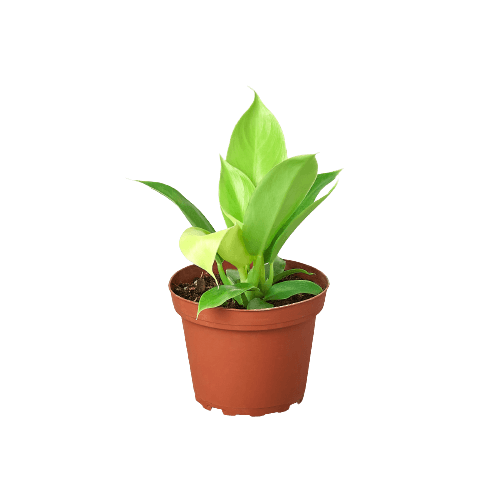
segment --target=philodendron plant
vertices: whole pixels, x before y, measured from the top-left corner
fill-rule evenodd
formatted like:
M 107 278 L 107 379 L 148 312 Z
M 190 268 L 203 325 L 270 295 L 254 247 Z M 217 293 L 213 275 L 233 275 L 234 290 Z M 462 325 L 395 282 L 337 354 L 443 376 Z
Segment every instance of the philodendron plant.
M 161 183 L 145 181 L 139 181 L 164 195 L 179 207 L 191 225 L 180 237 L 180 248 L 185 257 L 215 278 L 212 265 L 216 262 L 222 284 L 207 291 L 199 298 L 198 315 L 205 309 L 219 306 L 232 298 L 248 309 L 262 309 L 274 307 L 269 301 L 287 298 L 300 293 L 319 294 L 323 289 L 308 279 L 278 282 L 286 276 L 297 273 L 312 274 L 302 269 L 285 270 L 285 262 L 278 255 L 285 242 L 304 219 L 330 195 L 336 185 L 323 197 L 316 199 L 322 189 L 335 179 L 341 170 L 318 174 L 318 165 L 314 154 L 303 155 L 287 158 L 284 136 L 279 123 L 255 92 L 254 101 L 238 122 L 232 134 L 226 158 L 220 158 L 221 168 L 219 187 L 220 206 L 227 228 L 217 232 L 200 210 L 172 187 Z M 223 267 L 224 260 L 237 267 L 225 271 Z

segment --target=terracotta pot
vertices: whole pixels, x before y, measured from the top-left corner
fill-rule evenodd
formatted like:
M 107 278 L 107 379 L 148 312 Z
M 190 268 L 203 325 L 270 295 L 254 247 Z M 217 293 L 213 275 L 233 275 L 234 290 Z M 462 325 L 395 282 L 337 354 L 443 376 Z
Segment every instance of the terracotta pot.
M 175 273 L 168 284 L 175 309 L 182 319 L 193 384 L 196 400 L 209 410 L 213 407 L 221 409 L 225 415 L 242 415 L 261 416 L 269 413 L 286 411 L 292 403 L 301 403 L 304 396 L 316 317 L 323 307 L 328 285 L 328 278 L 317 269 L 299 262 L 287 261 L 286 268 L 301 268 L 313 273 L 312 277 L 304 274 L 304 279 L 310 279 L 324 288 L 322 293 L 305 301 L 285 306 L 262 310 L 247 310 L 227 309 L 222 307 L 204 310 L 196 320 L 198 304 L 180 297 L 171 290 L 180 283 L 192 281 L 201 275 L 198 266 L 191 265 Z

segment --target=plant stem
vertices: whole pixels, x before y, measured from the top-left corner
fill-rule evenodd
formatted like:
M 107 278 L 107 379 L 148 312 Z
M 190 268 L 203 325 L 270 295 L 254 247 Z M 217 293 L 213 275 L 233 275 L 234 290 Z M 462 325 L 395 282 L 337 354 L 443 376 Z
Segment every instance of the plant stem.
M 270 262 L 269 267 L 269 274 L 268 279 L 267 279 L 262 287 L 262 290 L 265 294 L 270 289 L 273 284 L 274 276 L 274 262 Z
M 230 285 L 231 283 L 227 277 L 227 275 L 226 275 L 222 265 L 222 260 L 218 259 L 216 259 L 217 266 L 219 273 L 219 275 L 224 285 Z
M 240 276 L 240 282 L 243 282 L 241 283 L 247 282 L 248 277 L 246 269 L 243 267 L 239 268 L 238 267 L 238 271 Z
M 256 265 L 256 276 L 258 280 L 257 285 L 260 288 L 261 285 L 265 285 L 265 273 L 264 260 L 263 255 L 258 255 L 254 265 Z
M 246 278 L 246 282 L 250 283 L 256 287 L 261 288 L 260 284 L 265 282 L 265 271 L 263 255 L 259 255 L 253 263 L 253 266 Z M 263 297 L 263 293 L 259 290 L 251 291 L 245 292 L 245 295 L 248 301 L 249 301 L 256 297 Z M 241 270 L 239 269 L 239 270 L 241 274 Z

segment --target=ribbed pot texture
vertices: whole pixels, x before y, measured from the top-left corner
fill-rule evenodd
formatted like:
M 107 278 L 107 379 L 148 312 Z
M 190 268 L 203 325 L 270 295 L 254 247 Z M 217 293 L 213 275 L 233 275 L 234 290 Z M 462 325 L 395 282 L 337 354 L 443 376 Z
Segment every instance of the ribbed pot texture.
M 242 415 L 261 416 L 269 413 L 286 411 L 292 403 L 301 403 L 305 391 L 316 316 L 323 308 L 329 281 L 322 272 L 310 266 L 294 261 L 286 261 L 286 269 L 301 268 L 315 274 L 302 276 L 324 287 L 323 292 L 313 298 L 290 305 L 262 310 L 238 310 L 219 307 L 202 311 L 196 320 L 198 304 L 180 297 L 171 290 L 181 283 L 188 283 L 200 276 L 200 269 L 193 265 L 183 268 L 172 276 L 169 287 L 175 309 L 182 319 L 193 384 L 196 399 L 205 409 L 220 408 L 225 415 Z

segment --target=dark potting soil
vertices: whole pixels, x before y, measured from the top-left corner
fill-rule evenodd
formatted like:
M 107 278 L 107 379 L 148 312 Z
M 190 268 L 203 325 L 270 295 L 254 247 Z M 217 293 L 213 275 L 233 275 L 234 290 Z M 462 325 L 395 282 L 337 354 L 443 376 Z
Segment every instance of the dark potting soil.
M 190 283 L 181 283 L 174 288 L 173 290 L 175 294 L 181 297 L 198 303 L 202 294 L 206 291 L 217 286 L 215 280 L 207 273 L 203 272 L 200 277 L 194 280 Z M 297 303 L 308 299 L 314 297 L 314 295 L 305 293 L 301 293 L 282 300 L 269 300 L 268 302 L 272 304 L 276 307 Z M 307 279 L 307 275 L 303 273 L 299 273 L 287 276 L 278 282 L 282 282 L 292 280 L 298 280 Z M 236 309 L 246 309 L 245 307 L 238 304 L 233 298 L 224 303 L 221 307 Z M 217 280 L 221 283 L 220 276 L 216 274 Z

